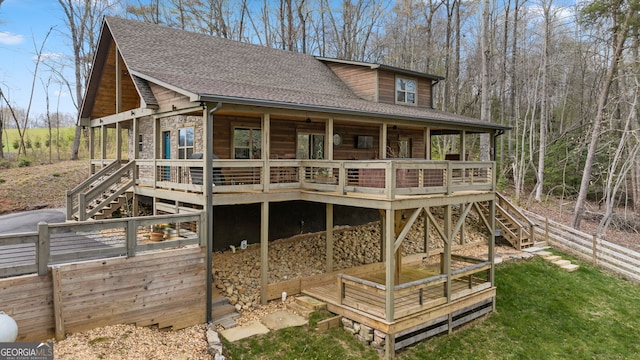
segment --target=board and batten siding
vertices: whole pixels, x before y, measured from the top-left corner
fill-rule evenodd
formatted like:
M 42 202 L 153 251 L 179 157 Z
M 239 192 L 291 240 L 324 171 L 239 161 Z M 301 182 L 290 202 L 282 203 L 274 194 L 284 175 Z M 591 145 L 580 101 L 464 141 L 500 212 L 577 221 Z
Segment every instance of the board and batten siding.
M 327 63 L 327 65 L 357 96 L 363 99 L 371 101 L 377 101 L 377 87 L 376 72 L 368 67 L 337 63 Z
M 386 70 L 378 69 L 379 103 L 395 104 L 395 85 L 396 73 Z M 418 78 L 406 75 L 397 75 L 405 78 L 417 80 L 417 102 L 416 106 L 424 108 L 431 108 L 431 80 L 423 78 Z
M 107 116 L 116 113 L 116 58 L 115 45 L 111 42 L 107 58 L 100 76 L 100 85 L 94 98 L 95 102 L 92 109 L 91 118 L 97 118 Z M 130 76 L 121 75 L 122 87 L 121 95 L 122 97 L 121 111 L 126 111 L 140 107 L 140 99 L 134 84 Z M 122 59 L 120 62 L 121 71 L 126 72 L 126 67 Z

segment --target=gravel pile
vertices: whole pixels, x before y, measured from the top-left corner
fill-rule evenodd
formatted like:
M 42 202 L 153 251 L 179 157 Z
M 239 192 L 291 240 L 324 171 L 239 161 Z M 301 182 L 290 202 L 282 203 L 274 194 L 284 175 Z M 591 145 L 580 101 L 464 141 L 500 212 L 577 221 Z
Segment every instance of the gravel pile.
M 221 293 L 229 298 L 231 304 L 239 310 L 248 310 L 260 302 L 260 244 L 251 244 L 245 250 L 227 251 L 214 254 L 214 285 Z M 273 283 L 325 273 L 326 237 L 324 233 L 314 233 L 297 235 L 289 238 L 273 241 L 269 245 L 269 283 Z M 380 226 L 378 222 L 354 227 L 334 227 L 334 269 L 338 270 L 378 262 L 380 257 Z M 402 245 L 402 252 L 404 256 L 424 251 L 423 221 L 420 217 L 412 227 Z M 465 234 L 465 242 L 486 242 L 486 237 L 479 233 L 480 226 L 468 217 Z M 432 226 L 430 232 L 430 249 L 443 248 L 443 242 Z M 455 241 L 459 243 L 459 235 Z

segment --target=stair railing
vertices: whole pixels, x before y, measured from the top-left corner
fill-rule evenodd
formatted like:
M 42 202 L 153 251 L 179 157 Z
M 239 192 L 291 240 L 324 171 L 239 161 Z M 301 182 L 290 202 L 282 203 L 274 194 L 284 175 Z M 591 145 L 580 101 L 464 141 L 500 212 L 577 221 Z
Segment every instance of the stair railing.
M 106 178 L 110 176 L 121 167 L 121 163 L 119 160 L 115 160 L 88 178 L 71 190 L 66 192 L 66 220 L 73 220 L 75 215 L 79 210 L 79 194 L 90 190 L 91 188 L 100 183 Z
M 517 221 L 523 229 L 523 235 L 519 237 L 519 242 L 526 238 L 530 243 L 535 243 L 535 228 L 536 224 L 531 220 L 518 208 L 512 204 L 500 193 L 496 192 L 496 196 L 499 208 L 501 208 L 504 213 L 509 215 L 509 216 Z
M 79 203 L 78 220 L 84 221 L 91 217 L 108 205 L 114 200 L 123 194 L 135 184 L 135 161 L 132 160 L 117 170 L 108 177 L 85 193 L 86 192 L 79 193 Z M 93 206 L 88 209 L 89 203 Z

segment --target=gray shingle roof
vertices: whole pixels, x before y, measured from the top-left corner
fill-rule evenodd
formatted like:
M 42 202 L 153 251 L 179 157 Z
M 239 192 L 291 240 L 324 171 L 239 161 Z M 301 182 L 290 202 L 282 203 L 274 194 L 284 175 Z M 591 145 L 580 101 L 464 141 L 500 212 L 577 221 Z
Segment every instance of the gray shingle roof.
M 312 56 L 209 36 L 147 23 L 107 16 L 105 20 L 130 72 L 151 81 L 158 81 L 199 99 L 214 101 L 218 99 L 248 101 L 258 104 L 278 104 L 300 108 L 352 113 L 380 117 L 403 118 L 426 121 L 451 122 L 493 128 L 503 128 L 498 125 L 485 123 L 475 119 L 429 109 L 378 103 L 365 100 L 358 97 L 321 61 Z

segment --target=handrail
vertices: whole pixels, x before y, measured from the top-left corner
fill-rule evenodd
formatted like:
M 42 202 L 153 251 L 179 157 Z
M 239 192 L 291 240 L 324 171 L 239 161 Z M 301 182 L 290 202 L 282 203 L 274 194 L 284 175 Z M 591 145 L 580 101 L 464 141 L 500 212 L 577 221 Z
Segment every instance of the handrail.
M 433 282 L 439 283 L 438 280 L 446 280 L 446 274 L 438 274 L 440 275 L 435 275 L 430 277 L 417 280 L 410 282 L 409 282 L 394 286 L 394 290 L 401 290 L 416 286 L 418 286 Z
M 379 290 L 386 290 L 386 286 L 381 284 L 377 283 L 367 280 L 340 273 L 338 276 L 339 277 L 343 279 L 347 280 L 363 285 L 375 288 Z
M 532 221 L 519 209 L 508 201 L 503 195 L 498 192 L 496 192 L 496 199 L 497 197 L 499 203 L 501 203 L 505 204 L 508 208 L 514 212 L 530 226 L 537 225 Z
M 85 193 L 79 193 L 78 219 L 83 222 L 110 204 L 115 199 L 124 193 L 128 189 L 135 184 L 135 161 L 132 160 L 105 179 L 97 186 Z M 91 202 L 115 184 L 119 183 L 124 174 L 128 173 L 130 171 L 132 175 L 130 180 L 122 186 L 120 186 L 103 201 L 89 211 L 85 211 L 88 204 L 87 199 Z
M 115 169 L 119 168 L 121 164 L 119 160 L 115 160 L 82 182 L 71 190 L 66 192 L 66 220 L 72 220 L 75 212 L 80 209 L 78 200 L 78 206 L 74 205 L 74 197 L 79 194 L 85 189 L 92 184 L 108 174 Z

